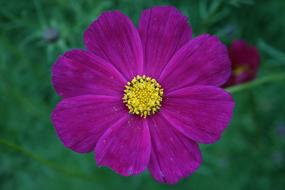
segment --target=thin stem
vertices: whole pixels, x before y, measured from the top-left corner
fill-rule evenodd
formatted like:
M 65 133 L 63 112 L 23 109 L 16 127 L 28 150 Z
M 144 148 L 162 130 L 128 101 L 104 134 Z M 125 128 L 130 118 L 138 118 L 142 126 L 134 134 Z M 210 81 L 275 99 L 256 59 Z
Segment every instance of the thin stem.
M 81 173 L 77 171 L 73 171 L 60 166 L 55 164 L 50 161 L 35 154 L 28 150 L 27 150 L 16 144 L 8 141 L 4 139 L 0 139 L 0 144 L 5 145 L 5 146 L 26 156 L 27 157 L 31 158 L 31 159 L 36 161 L 47 167 L 56 171 L 66 176 L 78 178 L 88 180 L 94 180 L 94 176 Z
M 248 83 L 242 84 L 237 86 L 229 87 L 224 90 L 226 90 L 231 93 L 233 94 L 236 93 L 253 88 L 264 84 L 267 83 L 275 81 L 280 81 L 285 80 L 285 74 L 284 72 L 282 73 L 278 73 L 274 74 L 264 77 L 260 78 Z

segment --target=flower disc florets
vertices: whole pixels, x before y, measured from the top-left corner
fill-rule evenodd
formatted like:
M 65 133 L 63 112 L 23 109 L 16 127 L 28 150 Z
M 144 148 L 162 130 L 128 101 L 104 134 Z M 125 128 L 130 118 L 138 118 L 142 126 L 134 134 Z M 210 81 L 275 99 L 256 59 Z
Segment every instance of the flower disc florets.
M 150 77 L 146 77 L 145 75 L 141 76 L 138 75 L 131 80 L 133 81 L 128 82 L 126 86 L 125 87 L 123 101 L 128 108 L 130 113 L 138 115 L 145 118 L 150 115 L 156 113 L 160 108 L 163 95 L 163 89 L 159 83 L 154 79 Z

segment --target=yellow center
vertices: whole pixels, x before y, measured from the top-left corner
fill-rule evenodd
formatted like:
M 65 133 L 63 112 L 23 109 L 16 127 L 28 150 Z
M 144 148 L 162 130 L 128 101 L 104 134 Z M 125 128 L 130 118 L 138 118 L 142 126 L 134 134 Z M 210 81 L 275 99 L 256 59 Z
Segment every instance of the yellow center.
M 160 108 L 163 95 L 163 89 L 159 83 L 154 79 L 149 77 L 144 76 L 146 75 L 140 76 L 138 75 L 131 80 L 133 81 L 128 82 L 126 86 L 125 87 L 123 101 L 128 108 L 129 109 L 129 113 L 135 114 L 145 118 L 150 115 L 156 113 Z
M 236 67 L 233 72 L 235 76 L 238 76 L 243 73 L 248 71 L 249 69 L 247 65 L 241 65 L 237 67 Z

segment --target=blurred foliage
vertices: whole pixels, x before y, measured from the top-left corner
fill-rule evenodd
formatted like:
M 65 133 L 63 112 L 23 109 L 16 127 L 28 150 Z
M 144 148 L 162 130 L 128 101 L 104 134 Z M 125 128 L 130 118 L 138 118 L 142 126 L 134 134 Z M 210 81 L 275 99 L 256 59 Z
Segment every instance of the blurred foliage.
M 262 62 L 258 77 L 285 71 L 285 1 L 281 0 L 176 0 L 81 0 L 28 0 L 0 0 L 0 142 L 0 190 L 65 189 L 187 189 L 228 189 L 233 190 L 244 189 L 261 190 L 270 189 L 281 190 L 285 189 L 285 94 L 284 81 L 266 84 L 233 93 L 236 104 L 234 117 L 230 126 L 225 132 L 222 139 L 214 145 L 201 145 L 204 161 L 200 169 L 190 177 L 172 186 L 157 183 L 147 172 L 137 176 L 129 177 L 122 177 L 106 168 L 97 168 L 92 154 L 79 155 L 63 147 L 56 135 L 50 120 L 50 113 L 59 100 L 51 85 L 50 79 L 51 75 L 50 70 L 51 66 L 59 54 L 70 49 L 83 47 L 83 32 L 92 21 L 105 10 L 118 9 L 132 18 L 136 24 L 143 9 L 156 5 L 174 5 L 188 16 L 195 35 L 206 32 L 217 35 L 227 44 L 237 38 L 242 38 L 257 46 L 262 54 Z

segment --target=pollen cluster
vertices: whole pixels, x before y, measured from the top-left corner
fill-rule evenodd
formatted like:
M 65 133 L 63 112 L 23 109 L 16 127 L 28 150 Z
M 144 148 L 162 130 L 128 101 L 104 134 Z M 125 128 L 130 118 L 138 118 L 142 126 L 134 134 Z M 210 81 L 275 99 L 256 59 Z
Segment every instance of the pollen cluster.
M 146 75 L 140 76 L 138 75 L 131 80 L 133 81 L 128 82 L 125 88 L 124 92 L 123 101 L 128 108 L 129 109 L 129 113 L 135 114 L 145 118 L 150 115 L 156 113 L 160 108 L 163 95 L 163 89 L 159 83 L 154 79 L 149 77 L 144 76 Z

